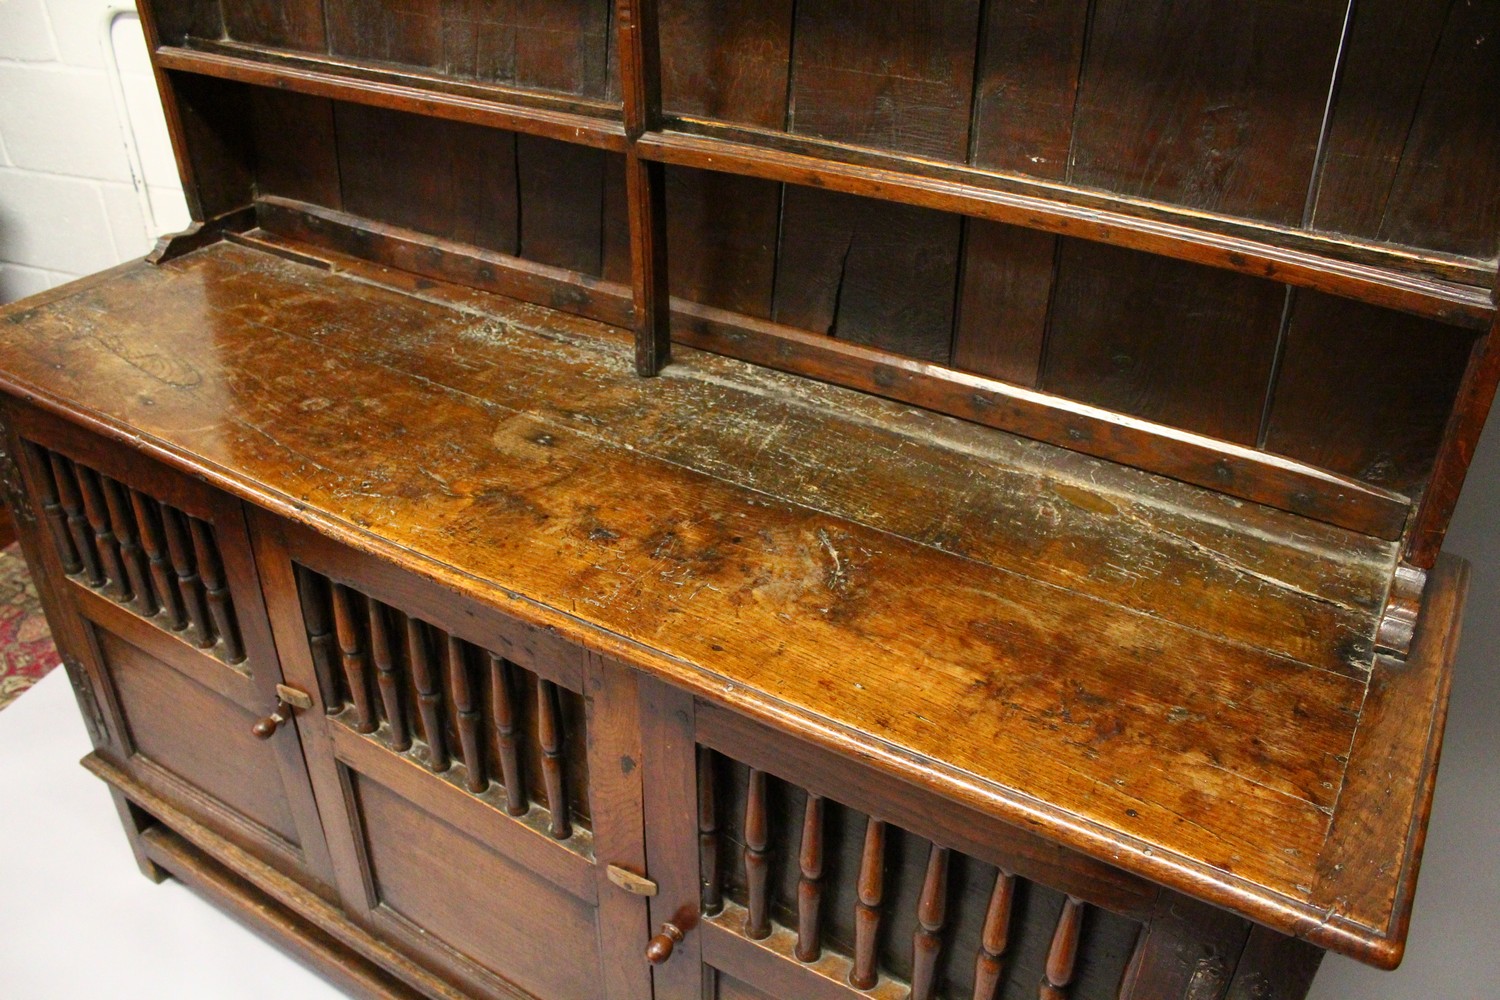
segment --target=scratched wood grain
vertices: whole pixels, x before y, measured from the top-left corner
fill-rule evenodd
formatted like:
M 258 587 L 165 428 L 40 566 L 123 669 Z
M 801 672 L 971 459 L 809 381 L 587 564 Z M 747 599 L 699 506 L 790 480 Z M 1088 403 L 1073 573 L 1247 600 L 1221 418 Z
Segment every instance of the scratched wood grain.
M 111 406 L 146 433 L 172 440 L 354 527 L 400 534 L 409 551 L 546 600 L 561 610 L 778 697 L 803 711 L 831 712 L 876 738 L 1026 794 L 1043 795 L 1085 818 L 1299 898 L 1325 831 L 1364 684 L 969 560 L 620 446 L 542 415 L 529 414 L 289 331 L 224 310 L 223 279 L 240 270 L 310 274 L 330 301 L 405 302 L 400 296 L 227 246 L 168 270 L 140 271 L 4 325 L 3 362 L 12 371 L 72 394 L 111 384 Z M 164 383 L 128 360 L 149 348 L 197 376 Z M 475 316 L 471 337 L 501 337 L 510 323 Z M 828 671 L 827 650 L 836 648 L 863 672 Z M 108 309 L 112 350 L 101 350 L 96 318 Z M 952 630 L 909 627 L 937 618 L 965 624 Z M 414 442 L 446 444 L 410 462 Z M 422 345 L 433 366 L 447 355 Z
M 750 488 L 774 493 L 949 552 L 1145 611 L 1171 606 L 1195 629 L 1263 646 L 1325 668 L 1359 675 L 1367 668 L 1394 547 L 1090 459 L 902 408 L 861 395 L 708 356 L 697 357 L 712 378 L 665 376 L 651 390 L 656 404 L 643 410 L 634 378 L 603 363 L 590 343 L 538 342 L 524 336 L 475 338 L 472 318 L 400 296 L 348 299 L 335 306 L 302 271 L 258 271 L 223 277 L 227 288 L 243 294 L 234 315 L 287 329 L 316 330 L 333 344 L 354 350 L 372 327 L 389 331 L 381 346 L 362 349 L 402 369 L 422 366 L 426 339 L 464 341 L 466 363 L 431 376 L 449 386 L 605 435 L 619 444 Z M 558 323 L 540 308 L 515 305 L 515 324 L 556 330 Z M 703 411 L 735 412 L 736 417 L 695 435 Z M 279 303 L 274 313 L 257 304 L 254 288 L 275 289 Z M 589 399 L 593 417 L 575 418 L 579 399 Z M 818 414 L 836 421 L 839 431 L 830 435 Z M 1268 550 L 1267 535 L 1283 540 Z
M 1078 100 L 1070 179 L 1076 183 L 1216 211 L 1299 226 L 1316 157 L 1324 109 L 1341 37 L 1346 0 L 1319 0 L 1291 5 L 1271 0 L 1239 4 L 1232 19 L 1212 4 L 1183 4 L 1162 0 L 1099 0 L 1094 5 Z
M 1298 291 L 1291 315 L 1284 357 L 1276 389 L 1266 441 L 1269 449 L 1414 496 L 1420 494 L 1432 469 L 1475 341 L 1469 334 L 1418 318 L 1348 302 L 1310 291 Z M 1391 366 L 1389 358 L 1400 355 L 1401 365 Z
M 549 3 L 526 0 L 403 0 L 399 3 L 347 0 L 327 5 L 328 47 L 331 54 L 410 66 L 458 78 L 539 88 L 597 98 L 607 96 L 608 4 L 602 0 L 553 0 Z
M 666 114 L 708 118 L 778 130 L 786 127 L 792 31 L 793 0 L 663 0 L 658 4 L 661 29 L 662 105 Z
M 962 162 L 967 156 L 980 0 L 896 0 L 875 4 L 851 0 L 823 0 L 795 5 L 788 130 L 841 141 Z
M 1042 385 L 1048 391 L 1247 445 L 1256 442 L 1286 296 L 1284 285 L 1100 244 L 1066 239 L 1060 251 Z
M 423 233 L 510 254 L 518 250 L 518 224 L 515 137 L 512 133 L 354 104 L 334 104 L 343 207 L 351 213 L 405 226 Z M 443 171 L 431 170 L 434 161 L 447 164 Z

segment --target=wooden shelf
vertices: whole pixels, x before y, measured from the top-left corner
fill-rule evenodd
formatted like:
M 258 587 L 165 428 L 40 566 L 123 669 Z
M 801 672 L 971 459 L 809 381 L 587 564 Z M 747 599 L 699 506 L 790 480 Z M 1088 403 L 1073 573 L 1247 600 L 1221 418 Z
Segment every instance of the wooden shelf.
M 1416 251 L 1412 249 L 1263 224 L 911 156 L 891 154 L 822 140 L 679 118 L 669 128 L 647 132 L 635 144 L 643 157 L 662 163 L 744 175 L 914 205 L 1130 248 L 1317 290 L 1475 330 L 1487 329 L 1495 317 L 1496 262 Z
M 163 45 L 154 50 L 158 66 L 165 69 L 509 130 L 617 152 L 625 150 L 626 139 L 619 105 L 519 89 L 458 81 L 432 74 L 404 71 L 360 62 L 244 44 L 193 40 L 185 46 Z

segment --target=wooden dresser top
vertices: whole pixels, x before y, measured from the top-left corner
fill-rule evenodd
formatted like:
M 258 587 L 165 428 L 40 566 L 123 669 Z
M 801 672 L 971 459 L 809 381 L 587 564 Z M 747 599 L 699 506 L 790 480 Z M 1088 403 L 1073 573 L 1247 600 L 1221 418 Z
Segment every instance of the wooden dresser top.
M 135 263 L 0 312 L 0 380 L 12 392 L 121 438 L 251 500 L 664 676 L 719 704 L 766 719 L 1106 861 L 1337 950 L 1387 965 L 1400 957 L 1463 591 L 1463 565 L 1442 561 L 1432 576 L 1417 642 L 1406 663 L 1376 656 L 1373 642 L 1399 545 L 887 401 L 687 349 L 654 381 L 631 374 L 631 334 L 543 308 L 328 255 L 322 267 L 226 241 L 157 268 Z

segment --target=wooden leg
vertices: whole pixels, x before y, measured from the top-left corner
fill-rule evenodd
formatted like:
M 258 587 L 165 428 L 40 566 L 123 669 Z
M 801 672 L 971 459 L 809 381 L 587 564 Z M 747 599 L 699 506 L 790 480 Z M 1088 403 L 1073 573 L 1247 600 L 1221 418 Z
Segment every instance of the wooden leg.
M 168 873 L 157 865 L 147 854 L 141 834 L 154 823 L 153 819 L 133 803 L 118 789 L 111 787 L 110 792 L 138 867 L 144 876 L 154 883 L 161 883 L 168 877 Z

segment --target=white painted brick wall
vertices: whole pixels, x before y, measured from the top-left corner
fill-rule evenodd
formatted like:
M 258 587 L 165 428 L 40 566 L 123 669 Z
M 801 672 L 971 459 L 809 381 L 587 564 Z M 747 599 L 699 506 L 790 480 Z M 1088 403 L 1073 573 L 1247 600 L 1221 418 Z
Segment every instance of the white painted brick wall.
M 141 30 L 133 6 L 112 0 L 0 0 L 0 303 L 11 301 L 146 253 L 159 235 L 183 229 L 189 220 Z

